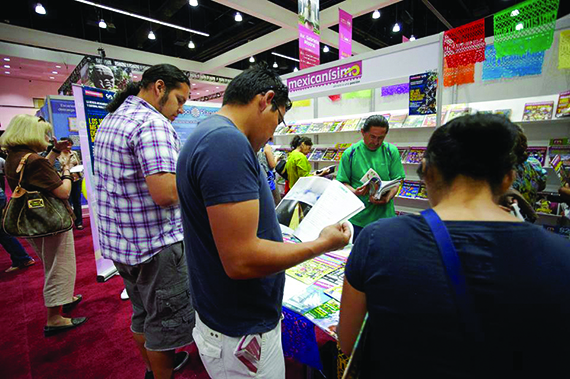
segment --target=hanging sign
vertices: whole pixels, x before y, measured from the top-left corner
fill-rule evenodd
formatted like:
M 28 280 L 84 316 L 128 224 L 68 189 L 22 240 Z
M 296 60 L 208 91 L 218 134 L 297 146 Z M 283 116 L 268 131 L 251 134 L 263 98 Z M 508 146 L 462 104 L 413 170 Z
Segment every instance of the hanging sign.
M 300 69 L 302 69 L 314 66 L 319 65 L 320 61 L 320 36 L 319 13 L 319 0 L 298 0 L 298 13 L 299 47 Z
M 343 10 L 339 8 L 339 59 L 347 58 L 352 56 L 352 15 Z
M 354 84 L 359 83 L 362 77 L 363 72 L 362 67 L 362 61 L 359 61 L 345 64 L 314 72 L 286 79 L 289 92 L 294 92 L 316 87 L 342 87 Z

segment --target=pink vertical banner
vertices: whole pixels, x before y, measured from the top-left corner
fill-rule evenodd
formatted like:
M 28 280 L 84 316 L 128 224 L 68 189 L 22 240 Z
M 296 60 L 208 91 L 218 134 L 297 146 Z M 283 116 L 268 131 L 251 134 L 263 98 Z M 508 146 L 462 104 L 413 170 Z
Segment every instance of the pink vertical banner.
M 352 24 L 353 18 L 350 14 L 343 10 L 339 8 L 339 59 L 347 58 L 352 56 Z
M 319 65 L 320 61 L 320 33 L 319 10 L 319 0 L 298 0 L 298 14 L 299 20 L 298 24 L 299 32 L 299 47 L 300 69 L 302 69 L 314 66 Z

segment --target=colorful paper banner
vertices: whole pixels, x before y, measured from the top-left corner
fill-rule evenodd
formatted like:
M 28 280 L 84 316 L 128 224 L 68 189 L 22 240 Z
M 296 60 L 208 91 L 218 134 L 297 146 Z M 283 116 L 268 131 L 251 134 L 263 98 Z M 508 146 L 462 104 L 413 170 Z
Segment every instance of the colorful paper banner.
M 320 61 L 320 36 L 319 13 L 319 0 L 298 0 L 298 17 L 299 21 L 298 25 L 299 35 L 299 47 L 300 69 L 308 68 L 314 66 L 319 65 Z
M 484 18 L 450 30 L 444 32 L 443 46 L 445 59 L 449 68 L 454 68 L 460 66 L 466 66 L 477 62 L 481 62 L 485 60 L 485 25 Z
M 534 53 L 547 50 L 551 47 L 553 40 L 553 36 L 559 4 L 559 0 L 530 0 L 511 7 L 503 11 L 497 12 L 494 16 L 494 41 L 497 57 L 500 58 L 510 55 L 523 55 L 529 52 Z
M 339 8 L 339 59 L 347 58 L 352 56 L 352 15 L 345 11 Z
M 570 69 L 570 30 L 565 30 L 560 33 L 559 50 L 559 60 L 558 69 Z
M 490 44 L 486 49 L 486 59 L 483 63 L 482 74 L 482 80 L 484 81 L 495 80 L 503 78 L 521 77 L 531 75 L 539 75 L 542 73 L 542 69 L 544 58 L 544 52 L 528 53 L 522 56 L 506 56 L 497 60 L 495 46 Z
M 385 86 L 381 88 L 381 92 L 382 96 L 391 96 L 396 95 L 405 94 L 409 93 L 409 83 L 404 83 L 400 84 L 388 86 Z

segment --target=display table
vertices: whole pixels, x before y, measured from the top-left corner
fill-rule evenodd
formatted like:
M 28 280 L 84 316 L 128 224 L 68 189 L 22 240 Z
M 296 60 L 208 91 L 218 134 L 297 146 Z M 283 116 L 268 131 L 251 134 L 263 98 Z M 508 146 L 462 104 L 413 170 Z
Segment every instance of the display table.
M 350 244 L 343 250 L 326 253 L 320 256 L 302 263 L 286 271 L 286 278 L 283 302 L 283 311 L 282 334 L 284 355 L 318 370 L 323 368 L 319 354 L 315 331 L 315 325 L 336 340 L 336 328 L 339 319 L 340 305 L 340 299 L 344 277 L 344 268 L 352 247 Z M 284 236 L 286 241 L 293 242 L 290 237 Z

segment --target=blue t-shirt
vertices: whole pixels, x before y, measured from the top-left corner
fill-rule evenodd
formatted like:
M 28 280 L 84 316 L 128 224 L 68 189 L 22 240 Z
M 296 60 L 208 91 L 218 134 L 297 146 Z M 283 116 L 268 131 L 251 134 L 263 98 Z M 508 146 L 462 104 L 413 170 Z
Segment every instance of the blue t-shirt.
M 345 274 L 348 281 L 354 288 L 366 294 L 370 328 L 365 350 L 365 377 L 406 378 L 416 377 L 457 378 L 568 377 L 568 368 L 562 376 L 553 375 L 568 361 L 570 332 L 570 242 L 529 223 L 450 221 L 445 222 L 460 258 L 484 337 L 484 343 L 476 343 L 466 339 L 435 241 L 427 223 L 419 216 L 405 216 L 380 220 L 365 228 L 358 237 L 347 263 Z
M 182 214 L 185 249 L 194 304 L 201 320 L 209 327 L 226 335 L 234 337 L 257 333 L 264 333 L 274 328 L 280 319 L 285 276 L 283 272 L 258 279 L 234 280 L 228 277 L 222 265 L 213 237 L 206 209 L 211 206 L 227 203 L 235 203 L 259 199 L 259 219 L 257 236 L 262 239 L 283 242 L 275 211 L 274 201 L 263 172 L 251 145 L 244 134 L 240 132 L 230 120 L 220 115 L 214 115 L 201 122 L 188 138 L 180 153 L 177 166 L 177 184 Z

